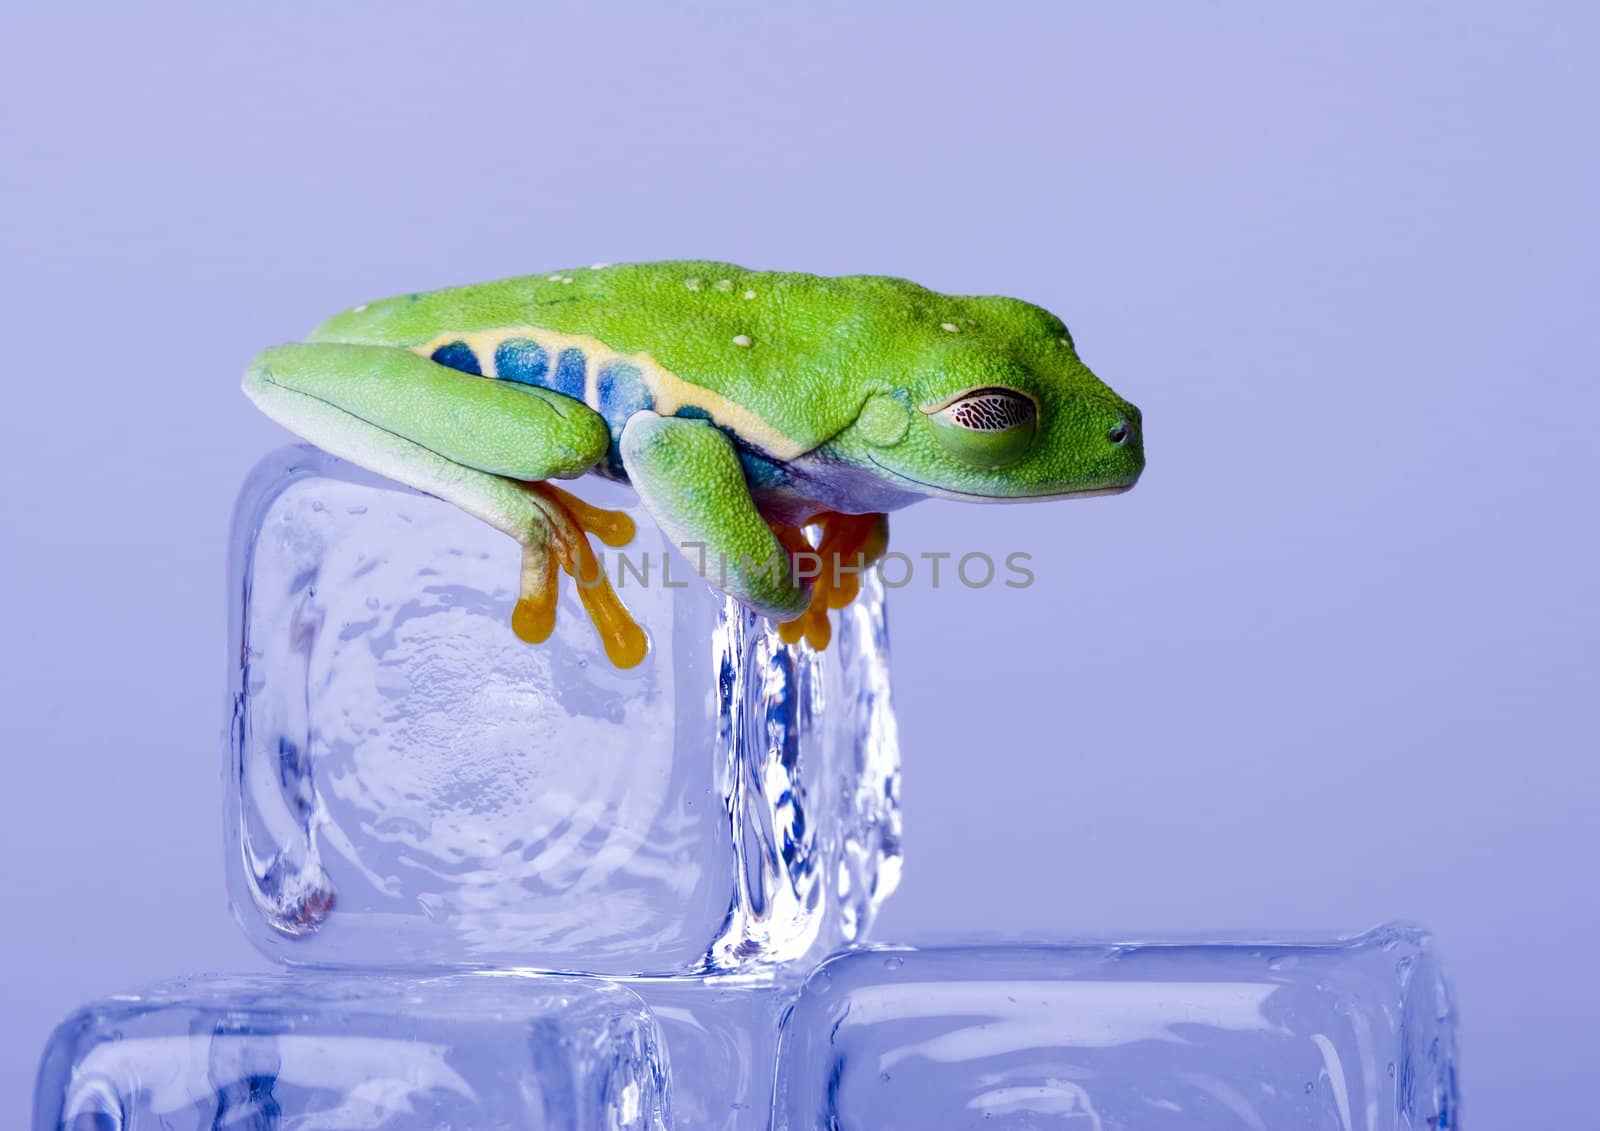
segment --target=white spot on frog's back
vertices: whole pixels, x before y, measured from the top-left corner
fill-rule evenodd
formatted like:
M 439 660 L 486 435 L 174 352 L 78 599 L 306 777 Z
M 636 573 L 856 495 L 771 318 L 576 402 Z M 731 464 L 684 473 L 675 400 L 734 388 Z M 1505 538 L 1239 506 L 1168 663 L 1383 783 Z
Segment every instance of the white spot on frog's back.
M 743 295 L 743 298 L 747 300 L 754 300 L 757 296 L 755 290 L 746 290 Z
M 752 344 L 752 340 L 748 335 L 740 333 L 734 336 L 732 339 L 733 344 L 740 347 L 750 347 Z
M 714 288 L 720 292 L 727 292 L 732 290 L 734 285 L 732 281 L 728 279 L 721 279 L 714 284 Z
M 954 333 L 958 333 L 960 328 L 957 324 L 950 322 L 942 322 L 940 328 L 947 332 Z
M 700 291 L 703 286 L 703 281 L 697 277 L 691 277 L 685 280 L 685 285 L 688 290 L 693 291 Z

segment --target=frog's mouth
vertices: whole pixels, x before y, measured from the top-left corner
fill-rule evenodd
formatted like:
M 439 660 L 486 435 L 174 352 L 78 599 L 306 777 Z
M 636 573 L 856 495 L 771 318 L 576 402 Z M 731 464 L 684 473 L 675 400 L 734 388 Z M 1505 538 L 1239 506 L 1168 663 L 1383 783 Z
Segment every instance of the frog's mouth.
M 915 485 L 921 495 L 970 502 L 999 504 L 1114 496 L 1130 491 L 1139 479 L 1138 473 L 1126 483 L 1061 491 L 998 496 L 958 491 L 920 480 L 886 466 L 868 453 L 868 459 L 889 476 L 903 483 Z

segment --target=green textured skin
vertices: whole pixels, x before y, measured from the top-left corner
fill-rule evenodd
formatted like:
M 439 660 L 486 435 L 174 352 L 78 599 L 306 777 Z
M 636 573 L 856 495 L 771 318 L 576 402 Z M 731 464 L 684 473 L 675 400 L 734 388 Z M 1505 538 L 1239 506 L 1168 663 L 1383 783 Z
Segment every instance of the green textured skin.
M 1078 358 L 1064 323 L 1044 309 L 1012 298 L 947 296 L 901 279 L 873 276 L 823 277 L 798 273 L 758 272 L 715 261 L 671 261 L 573 270 L 391 298 L 342 313 L 320 326 L 310 339 L 414 347 L 444 332 L 531 325 L 599 339 L 620 352 L 645 352 L 680 378 L 746 407 L 804 452 L 833 445 L 823 454 L 876 470 L 912 493 L 1002 499 L 1098 492 L 1129 487 L 1143 466 L 1142 442 L 1113 448 L 1104 437 L 1122 419 L 1139 426 L 1139 411 L 1102 383 Z M 1001 385 L 1031 396 L 1039 406 L 1039 434 L 1028 457 L 1001 470 L 971 467 L 951 458 L 913 414 L 901 442 L 882 448 L 852 428 L 871 397 L 884 395 L 925 413 L 969 389 Z M 760 436 L 739 437 L 761 447 Z M 733 344 L 743 334 L 751 345 Z
M 545 516 L 519 483 L 574 476 L 601 465 L 613 449 L 645 507 L 713 582 L 763 613 L 782 619 L 806 611 L 809 583 L 763 571 L 783 550 L 769 523 L 797 526 L 818 512 L 880 513 L 925 496 L 1000 501 L 1112 493 L 1132 487 L 1144 466 L 1139 412 L 1096 378 L 1079 359 L 1063 322 L 1041 308 L 1011 298 L 946 296 L 897 278 L 758 272 L 711 261 L 680 261 L 590 268 L 398 297 L 351 309 L 327 321 L 307 341 L 263 351 L 245 374 L 245 390 L 268 415 L 336 454 L 455 503 L 533 548 L 549 544 Z M 617 414 L 601 404 L 592 370 L 583 402 L 548 389 L 461 372 L 425 357 L 440 342 L 481 332 L 478 349 L 532 331 L 569 337 L 591 355 L 611 351 L 638 365 L 658 409 Z M 995 390 L 1027 420 L 996 432 L 950 414 Z M 541 566 L 537 555 L 525 559 L 525 591 L 537 590 Z

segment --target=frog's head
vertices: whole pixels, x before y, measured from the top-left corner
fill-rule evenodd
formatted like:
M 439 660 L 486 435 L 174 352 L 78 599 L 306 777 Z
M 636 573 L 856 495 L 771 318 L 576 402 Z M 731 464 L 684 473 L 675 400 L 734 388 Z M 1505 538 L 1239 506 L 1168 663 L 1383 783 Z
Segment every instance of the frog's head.
M 1078 357 L 1069 334 L 1058 318 L 1039 308 L 1009 298 L 952 299 L 957 308 L 938 327 L 937 336 L 921 335 L 893 388 L 871 395 L 843 437 L 853 462 L 866 461 L 895 485 L 918 494 L 999 501 L 1113 494 L 1132 488 L 1144 466 L 1141 412 L 1099 380 Z

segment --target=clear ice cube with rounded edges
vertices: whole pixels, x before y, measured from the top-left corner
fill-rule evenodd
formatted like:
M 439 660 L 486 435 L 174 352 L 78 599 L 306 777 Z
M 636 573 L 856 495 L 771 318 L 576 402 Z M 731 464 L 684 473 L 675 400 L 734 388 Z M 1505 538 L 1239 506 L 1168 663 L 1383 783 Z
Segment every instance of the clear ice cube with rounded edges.
M 648 1010 L 632 992 L 601 980 L 462 974 L 432 978 L 350 977 L 300 974 L 193 978 L 87 1005 L 58 1026 L 46 1050 L 38 1079 L 33 1126 L 38 1131 L 179 1131 L 359 1128 L 406 1131 L 451 1127 L 537 1131 L 660 1131 L 668 1126 L 661 1041 Z
M 514 541 L 452 506 L 360 471 L 307 446 L 271 454 L 250 476 L 236 510 L 232 548 L 230 640 L 232 715 L 226 805 L 230 902 L 248 934 L 270 957 L 291 963 L 381 966 L 492 965 L 624 975 L 743 970 L 820 954 L 860 938 L 899 874 L 898 751 L 889 701 L 882 588 L 869 576 L 824 653 L 781 644 L 772 626 L 699 582 L 627 491 L 590 479 L 579 489 L 594 502 L 630 511 L 639 525 L 625 564 L 601 547 L 609 577 L 652 641 L 642 665 L 619 671 L 608 661 L 567 577 L 552 639 L 530 647 L 508 628 L 520 567 Z
M 863 950 L 829 959 L 812 973 L 782 1025 L 773 1131 L 870 1131 L 1079 1128 L 1089 1131 L 1444 1131 L 1458 1126 L 1454 1016 L 1449 995 L 1425 933 L 1389 926 L 1356 938 L 1326 943 L 1075 946 L 1020 945 Z

